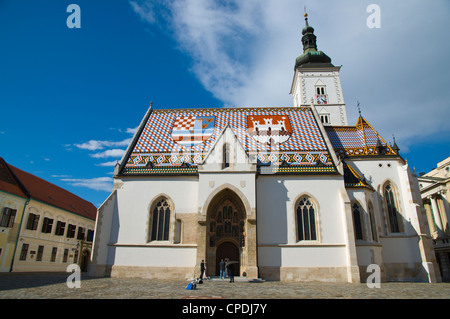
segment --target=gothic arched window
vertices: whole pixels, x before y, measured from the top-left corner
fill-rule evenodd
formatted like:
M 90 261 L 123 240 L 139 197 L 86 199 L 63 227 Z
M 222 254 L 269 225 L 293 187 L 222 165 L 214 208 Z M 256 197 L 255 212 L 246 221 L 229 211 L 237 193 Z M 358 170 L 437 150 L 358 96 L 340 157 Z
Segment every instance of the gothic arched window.
M 372 240 L 374 241 L 378 241 L 378 236 L 376 228 L 376 223 L 373 206 L 372 203 L 369 203 L 368 207 L 370 223 L 372 236 Z
M 152 220 L 151 236 L 150 237 L 152 241 L 165 241 L 169 240 L 169 234 L 170 216 L 171 210 L 167 201 L 164 197 L 163 199 L 159 200 L 155 206 L 153 210 L 151 218 Z
M 316 225 L 316 217 L 315 213 L 316 213 L 314 205 L 310 198 L 304 195 L 298 202 L 296 206 L 297 231 L 297 241 L 308 240 L 317 240 Z
M 359 204 L 358 203 L 354 203 L 352 207 L 353 216 L 354 228 L 355 234 L 355 238 L 358 240 L 363 240 L 363 232 L 362 223 L 361 208 Z
M 384 191 L 385 203 L 387 208 L 388 214 L 388 218 L 390 227 L 390 231 L 393 233 L 397 233 L 401 232 L 400 228 L 400 224 L 399 220 L 400 216 L 399 211 L 397 205 L 396 197 L 394 193 L 394 189 L 390 183 L 389 183 L 384 187 Z

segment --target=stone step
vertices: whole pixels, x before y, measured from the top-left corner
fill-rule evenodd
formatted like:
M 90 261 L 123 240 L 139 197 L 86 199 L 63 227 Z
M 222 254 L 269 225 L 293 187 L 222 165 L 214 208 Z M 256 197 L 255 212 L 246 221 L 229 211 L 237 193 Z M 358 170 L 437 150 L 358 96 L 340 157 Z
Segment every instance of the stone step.
M 249 278 L 241 276 L 235 276 L 234 279 L 235 282 L 264 282 L 266 281 L 260 278 Z M 205 282 L 217 282 L 215 281 L 221 282 L 225 282 L 229 281 L 229 277 L 227 277 L 224 279 L 222 279 L 218 276 L 208 276 L 202 279 Z

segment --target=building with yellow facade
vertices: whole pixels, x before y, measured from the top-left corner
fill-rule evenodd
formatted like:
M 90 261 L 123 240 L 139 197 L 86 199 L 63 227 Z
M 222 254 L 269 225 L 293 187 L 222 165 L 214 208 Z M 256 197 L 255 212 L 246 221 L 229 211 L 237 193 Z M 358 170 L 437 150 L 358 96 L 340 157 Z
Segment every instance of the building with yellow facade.
M 93 204 L 61 188 L 38 177 L 10 165 L 0 158 L 0 263 L 0 271 L 4 272 L 13 271 L 17 272 L 36 271 L 66 271 L 68 264 L 78 263 L 83 271 L 87 271 L 90 260 L 91 249 L 97 209 Z

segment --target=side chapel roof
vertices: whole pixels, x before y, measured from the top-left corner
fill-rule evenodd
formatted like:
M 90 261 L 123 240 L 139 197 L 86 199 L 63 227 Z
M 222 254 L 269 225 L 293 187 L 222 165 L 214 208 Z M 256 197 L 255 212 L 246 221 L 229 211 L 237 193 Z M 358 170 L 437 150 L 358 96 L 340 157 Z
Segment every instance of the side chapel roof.
M 356 156 L 373 156 L 377 155 L 390 156 L 399 156 L 399 150 L 398 145 L 390 146 L 366 120 L 361 116 L 360 116 L 355 126 L 326 126 L 325 129 L 332 145 L 337 154 L 338 155 L 351 157 Z

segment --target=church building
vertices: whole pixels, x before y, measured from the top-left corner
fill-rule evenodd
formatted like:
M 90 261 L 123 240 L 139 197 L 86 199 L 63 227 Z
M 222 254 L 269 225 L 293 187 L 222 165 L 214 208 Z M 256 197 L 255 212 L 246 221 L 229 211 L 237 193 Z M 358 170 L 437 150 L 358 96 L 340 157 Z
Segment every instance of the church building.
M 400 155 L 397 144 L 389 145 L 362 115 L 355 125 L 349 125 L 339 74 L 340 70 L 325 53 L 317 49 L 316 38 L 305 13 L 306 26 L 302 30 L 303 54 L 296 59 L 291 90 L 294 105 L 282 107 L 173 109 L 149 108 L 137 130 L 122 159 L 115 167 L 113 192 L 98 210 L 90 275 L 97 276 L 189 279 L 200 276 L 200 262 L 206 261 L 206 276 L 219 276 L 219 260 L 228 258 L 235 263 L 236 276 L 286 281 L 364 282 L 373 270 L 368 272 L 368 265 L 378 265 L 382 281 L 416 281 L 433 282 L 441 281 L 416 178 Z

